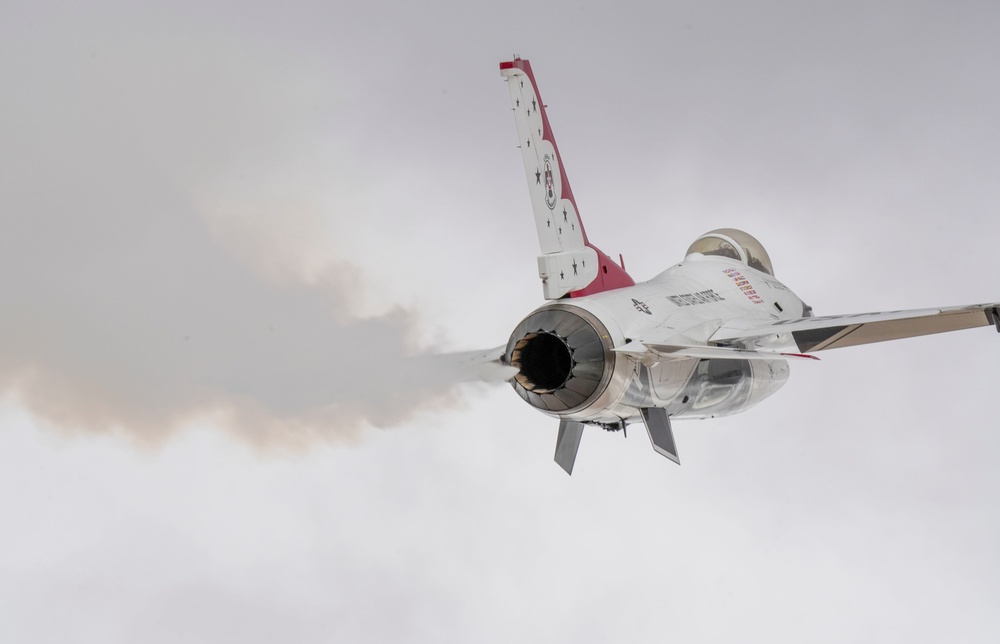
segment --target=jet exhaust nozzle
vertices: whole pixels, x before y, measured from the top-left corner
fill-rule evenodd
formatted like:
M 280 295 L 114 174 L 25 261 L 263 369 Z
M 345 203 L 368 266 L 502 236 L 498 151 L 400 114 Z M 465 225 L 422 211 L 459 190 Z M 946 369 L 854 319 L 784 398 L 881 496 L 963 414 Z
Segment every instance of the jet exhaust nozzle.
M 531 405 L 541 410 L 557 413 L 567 413 L 584 408 L 604 392 L 614 369 L 615 357 L 607 329 L 595 316 L 581 309 L 563 304 L 554 304 L 532 313 L 517 326 L 508 341 L 505 357 L 507 362 L 520 370 L 511 382 L 517 393 Z

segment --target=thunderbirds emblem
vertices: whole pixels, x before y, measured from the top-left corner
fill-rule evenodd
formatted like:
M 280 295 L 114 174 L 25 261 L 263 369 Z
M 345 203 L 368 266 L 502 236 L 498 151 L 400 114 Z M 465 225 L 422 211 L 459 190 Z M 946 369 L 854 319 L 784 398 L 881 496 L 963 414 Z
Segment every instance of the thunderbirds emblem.
M 544 165 L 545 191 L 545 202 L 550 210 L 554 209 L 556 204 L 556 198 L 554 190 L 554 183 L 553 174 L 550 161 L 550 157 L 546 154 L 543 159 Z

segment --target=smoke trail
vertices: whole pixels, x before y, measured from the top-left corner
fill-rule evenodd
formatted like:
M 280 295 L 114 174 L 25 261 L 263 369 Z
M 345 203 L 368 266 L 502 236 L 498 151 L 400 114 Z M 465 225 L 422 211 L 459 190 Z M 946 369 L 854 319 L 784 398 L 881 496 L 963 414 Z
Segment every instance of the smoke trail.
M 36 414 L 64 428 L 121 429 L 155 441 L 188 420 L 210 417 L 261 443 L 351 437 L 359 426 L 398 424 L 422 408 L 454 402 L 455 371 L 432 360 L 400 358 L 416 355 L 417 315 L 401 308 L 364 319 L 353 313 L 361 286 L 357 269 L 333 260 L 313 230 L 324 217 L 352 217 L 362 213 L 325 209 L 309 198 L 318 181 L 347 187 L 336 160 L 308 153 L 329 121 L 334 102 L 328 91 L 294 66 L 257 60 L 212 38 L 176 44 L 148 35 L 94 34 L 91 40 L 49 33 L 44 41 L 12 36 L 0 49 L 9 69 L 0 174 L 3 214 L 0 220 L 0 395 L 14 395 Z M 304 168 L 300 154 L 319 167 Z

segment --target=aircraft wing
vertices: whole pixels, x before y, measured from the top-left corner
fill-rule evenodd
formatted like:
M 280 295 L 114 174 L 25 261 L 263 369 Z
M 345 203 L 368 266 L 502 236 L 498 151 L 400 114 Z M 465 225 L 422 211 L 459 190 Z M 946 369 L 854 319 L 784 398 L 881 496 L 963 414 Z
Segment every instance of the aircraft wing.
M 789 334 L 800 352 L 805 353 L 992 325 L 1000 332 L 1000 302 L 954 307 L 801 318 L 789 320 L 777 320 L 763 324 L 758 320 L 734 320 L 725 324 L 711 336 L 710 342 L 723 345 L 736 344 L 750 347 L 768 345 L 770 336 L 778 337 Z

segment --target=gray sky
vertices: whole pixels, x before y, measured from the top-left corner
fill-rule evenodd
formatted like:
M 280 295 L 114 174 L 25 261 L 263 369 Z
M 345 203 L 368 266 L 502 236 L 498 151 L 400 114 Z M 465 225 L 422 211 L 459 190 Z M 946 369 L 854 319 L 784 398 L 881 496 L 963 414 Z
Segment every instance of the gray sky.
M 745 415 L 677 425 L 682 468 L 654 454 L 638 427 L 628 437 L 587 431 L 572 479 L 552 462 L 556 422 L 530 409 L 506 387 L 450 386 L 442 373 L 404 355 L 497 346 L 540 300 L 531 215 L 499 62 L 516 53 L 531 59 L 590 238 L 644 280 L 678 260 L 695 236 L 722 225 L 743 228 L 765 243 L 780 278 L 823 315 L 999 300 L 994 244 L 1000 233 L 1000 87 L 995 81 L 1000 10 L 987 3 L 650 3 L 601 8 L 516 2 L 484 9 L 468 4 L 217 3 L 165 8 L 8 3 L 0 11 L 0 543 L 0 641 L 104 642 L 553 641 L 996 641 L 1000 563 L 994 545 L 1000 535 L 1000 438 L 993 429 L 1000 337 L 986 329 L 831 352 L 818 364 L 797 365 L 785 390 Z

